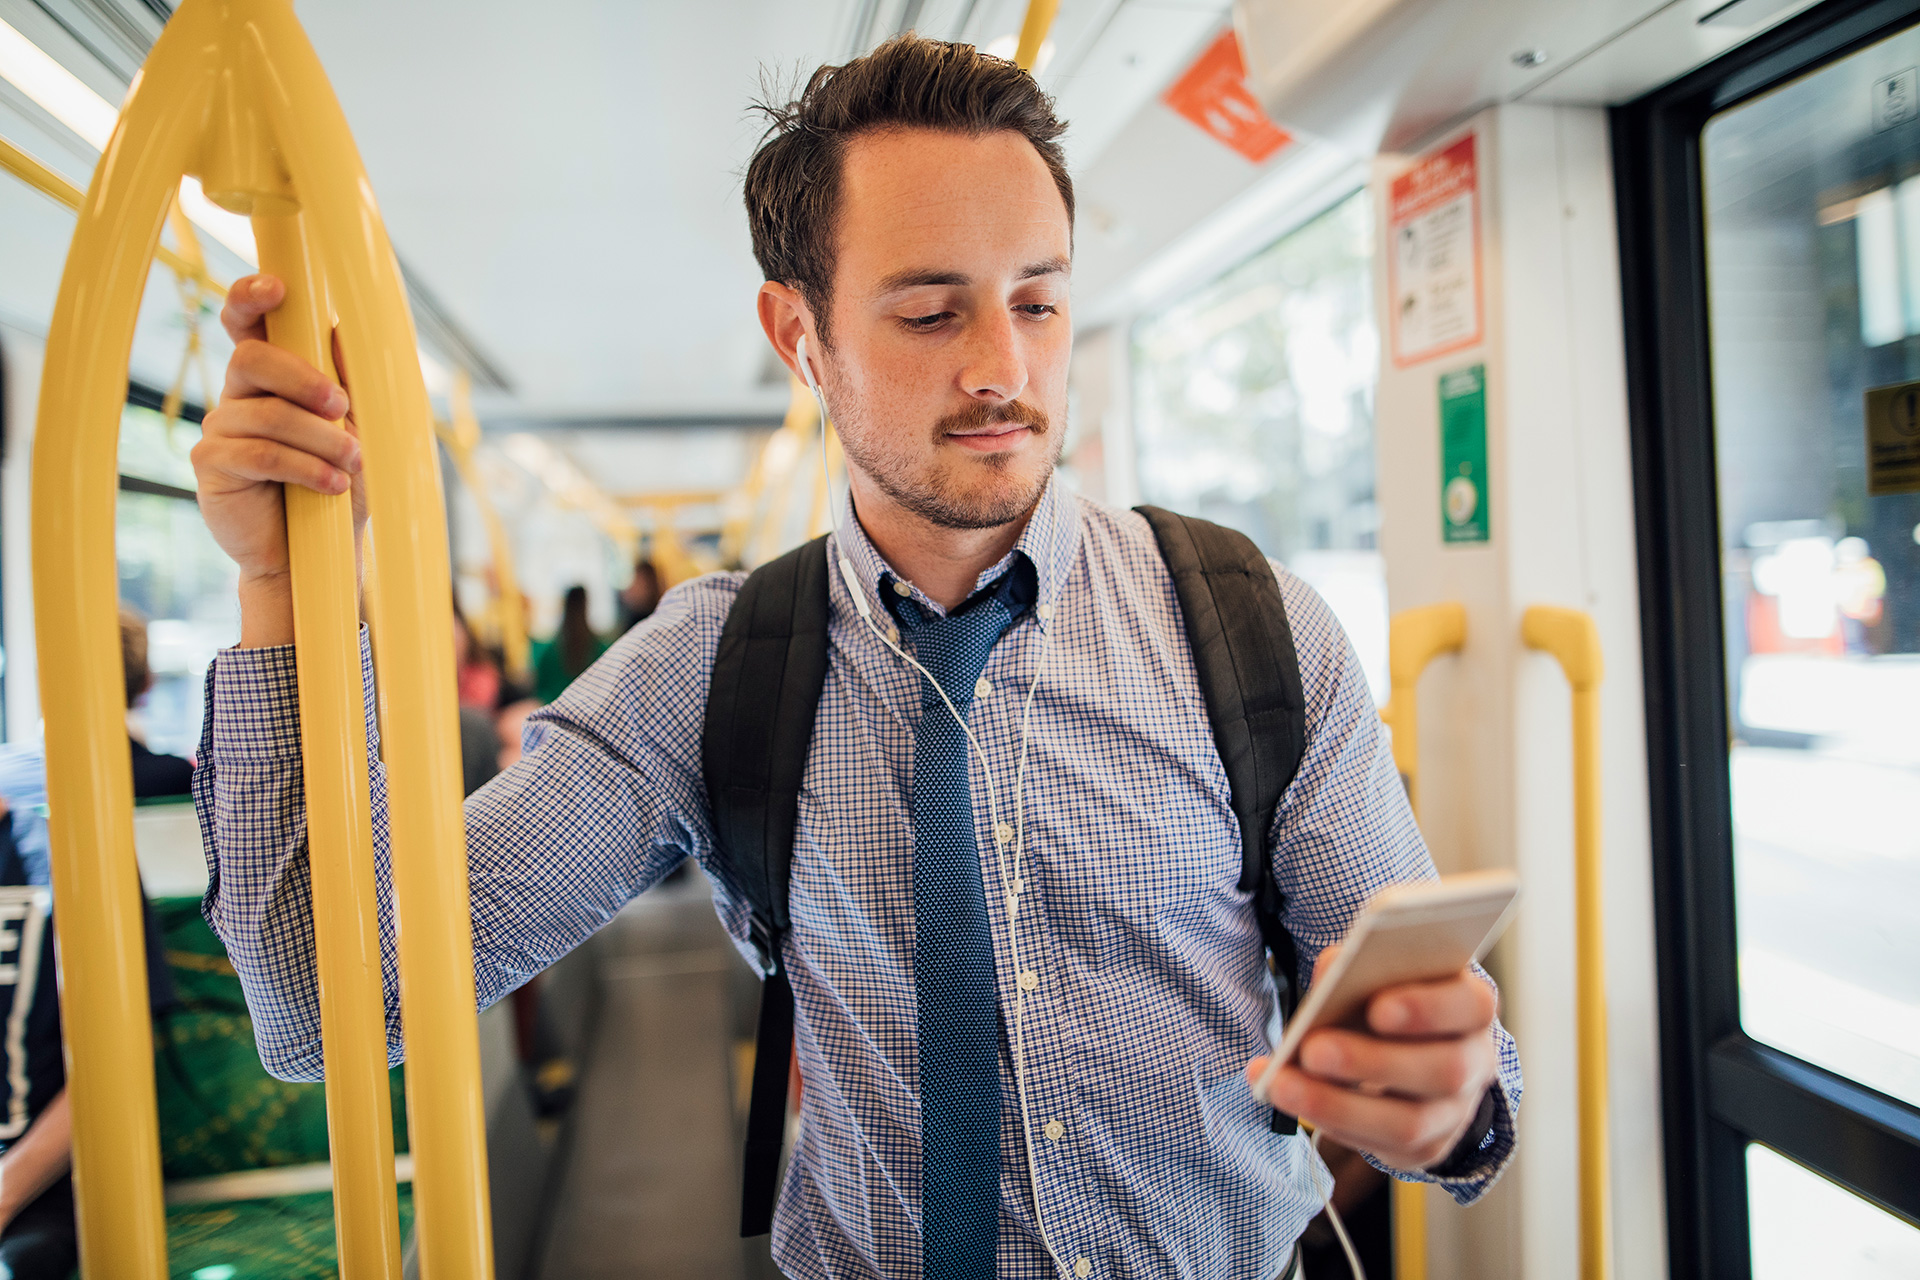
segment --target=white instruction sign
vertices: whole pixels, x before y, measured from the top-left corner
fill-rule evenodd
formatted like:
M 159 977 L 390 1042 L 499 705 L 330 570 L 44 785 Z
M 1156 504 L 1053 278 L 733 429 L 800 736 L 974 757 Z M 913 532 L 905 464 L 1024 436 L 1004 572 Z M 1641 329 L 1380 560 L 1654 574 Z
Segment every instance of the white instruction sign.
M 1397 365 L 1406 366 L 1477 345 L 1483 337 L 1475 136 L 1470 133 L 1453 144 L 1423 158 L 1391 183 L 1389 207 L 1389 280 L 1393 355 Z

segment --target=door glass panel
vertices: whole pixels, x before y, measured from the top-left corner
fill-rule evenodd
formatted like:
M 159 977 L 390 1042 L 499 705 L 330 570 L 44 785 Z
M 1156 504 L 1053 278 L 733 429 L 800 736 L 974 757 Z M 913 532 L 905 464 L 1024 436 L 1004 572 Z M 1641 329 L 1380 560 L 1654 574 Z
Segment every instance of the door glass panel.
M 1752 1143 L 1747 1149 L 1752 1280 L 1907 1280 L 1920 1275 L 1920 1230 L 1764 1146 Z
M 1139 483 L 1144 500 L 1236 527 L 1321 593 L 1354 643 L 1377 700 L 1387 697 L 1387 611 L 1384 565 L 1377 548 L 1372 406 L 1379 358 L 1371 272 L 1372 219 L 1364 189 L 1260 251 L 1213 282 L 1138 324 L 1134 332 L 1135 412 Z
M 1730 715 L 1730 767 L 1743 1027 L 1755 1038 L 1920 1106 L 1920 74 L 1920 32 L 1906 31 L 1714 118 L 1703 133 L 1714 412 Z

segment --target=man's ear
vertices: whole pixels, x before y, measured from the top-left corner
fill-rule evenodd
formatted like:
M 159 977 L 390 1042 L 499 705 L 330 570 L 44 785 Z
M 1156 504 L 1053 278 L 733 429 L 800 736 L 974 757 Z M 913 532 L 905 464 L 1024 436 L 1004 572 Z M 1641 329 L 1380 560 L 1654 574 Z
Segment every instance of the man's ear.
M 814 362 L 815 377 L 822 375 L 818 354 L 822 346 L 810 307 L 796 290 L 782 282 L 769 281 L 762 283 L 757 299 L 758 316 L 768 340 L 781 359 L 795 376 L 804 378 L 799 369 L 796 349 L 802 336 L 807 339 L 808 354 Z

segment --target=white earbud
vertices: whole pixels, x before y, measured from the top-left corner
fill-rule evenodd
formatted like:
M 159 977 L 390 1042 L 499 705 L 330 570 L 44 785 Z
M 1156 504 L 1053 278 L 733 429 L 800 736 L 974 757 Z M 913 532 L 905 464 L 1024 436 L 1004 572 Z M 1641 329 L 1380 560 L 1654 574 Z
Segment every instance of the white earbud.
M 838 506 L 831 499 L 831 480 L 826 443 L 830 415 L 808 356 L 806 335 L 802 333 L 796 341 L 795 358 L 804 381 L 815 399 L 820 413 L 822 439 L 821 462 L 828 493 L 828 509 L 838 544 L 839 524 Z M 835 557 L 848 590 L 861 617 L 870 627 L 874 626 L 870 604 L 850 560 L 836 547 Z

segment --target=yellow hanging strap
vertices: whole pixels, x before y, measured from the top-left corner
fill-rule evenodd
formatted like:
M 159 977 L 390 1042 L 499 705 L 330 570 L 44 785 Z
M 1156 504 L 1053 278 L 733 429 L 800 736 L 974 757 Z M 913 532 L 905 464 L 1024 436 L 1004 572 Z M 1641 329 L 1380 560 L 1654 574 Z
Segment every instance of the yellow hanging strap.
M 530 678 L 530 651 L 525 610 L 510 539 L 480 475 L 476 457 L 481 437 L 480 426 L 472 408 L 470 377 L 464 368 L 455 371 L 449 423 L 436 423 L 436 431 L 479 512 L 487 536 L 492 563 L 494 600 L 507 676 L 523 684 Z
M 1391 619 L 1389 640 L 1390 698 L 1381 714 L 1392 732 L 1391 740 L 1394 762 L 1418 817 L 1418 683 L 1423 672 L 1435 657 L 1462 650 L 1466 635 L 1466 610 L 1460 603 L 1442 603 L 1405 611 Z M 1426 1184 L 1394 1180 L 1390 1185 L 1395 1280 L 1426 1280 L 1428 1269 Z
M 182 175 L 196 174 L 215 204 L 249 215 L 274 267 L 304 280 L 305 303 L 269 333 L 290 346 L 319 355 L 324 299 L 337 311 L 364 463 L 367 508 L 374 528 L 368 589 L 383 711 L 419 1258 L 423 1280 L 488 1280 L 492 1259 L 449 610 L 448 554 L 428 403 L 396 262 L 341 110 L 287 0 L 182 0 L 133 86 L 82 206 L 48 337 L 33 468 L 35 614 L 43 704 L 62 709 L 46 723 L 55 897 L 62 903 L 62 1006 L 67 1036 L 77 1212 L 83 1272 L 113 1280 L 162 1280 L 167 1274 L 140 904 L 131 828 L 131 782 L 119 668 L 114 523 L 117 433 L 132 339 L 149 264 Z M 311 772 L 308 797 L 331 1132 L 340 1143 L 335 1218 L 345 1280 L 396 1276 L 386 1221 L 390 1160 L 348 1139 L 379 1127 L 365 1107 L 384 1089 L 384 1031 L 360 1037 L 336 1030 L 364 1010 L 379 967 L 365 895 L 371 848 L 344 830 L 366 821 L 354 750 L 331 740 L 359 739 L 357 630 L 350 589 L 349 500 L 317 497 L 289 502 L 301 692 L 303 739 L 338 756 L 309 756 L 351 789 L 331 836 Z
M 1576 946 L 1580 1239 L 1581 1280 L 1606 1280 L 1610 1273 L 1610 1159 L 1608 1145 L 1608 1024 L 1606 1002 L 1603 914 L 1604 894 L 1600 815 L 1601 776 L 1599 698 L 1604 666 L 1598 631 L 1591 617 L 1579 610 L 1535 605 L 1522 614 L 1522 639 L 1529 647 L 1547 652 L 1558 661 L 1571 687 L 1573 732 Z
M 197 371 L 201 383 L 203 408 L 210 411 L 217 406 L 217 393 L 207 367 L 202 339 L 202 324 L 213 300 L 220 296 L 208 289 L 204 253 L 191 222 L 185 215 L 176 195 L 168 214 L 168 224 L 180 249 L 180 255 L 191 269 L 173 272 L 185 315 L 186 340 L 176 378 L 163 400 L 162 413 L 169 438 L 184 404 L 186 383 L 190 371 Z

